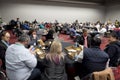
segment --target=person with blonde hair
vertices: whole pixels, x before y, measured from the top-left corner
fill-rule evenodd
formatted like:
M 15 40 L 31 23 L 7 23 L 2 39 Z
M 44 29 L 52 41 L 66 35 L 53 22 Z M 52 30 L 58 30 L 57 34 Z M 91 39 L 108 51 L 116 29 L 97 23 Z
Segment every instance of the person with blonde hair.
M 44 65 L 44 70 L 41 77 L 42 77 L 42 80 L 67 80 L 67 75 L 65 71 L 65 63 L 71 61 L 71 62 L 73 61 L 66 57 L 65 55 L 62 51 L 62 44 L 58 41 L 54 40 L 51 45 L 50 50 L 48 54 L 46 54 L 45 58 L 42 60 L 41 60 L 43 67 Z
M 61 59 L 64 59 L 64 54 L 62 52 L 62 46 L 60 42 L 56 41 L 54 41 L 51 46 L 50 50 L 50 54 L 47 54 L 46 57 L 48 60 L 49 58 L 51 62 L 52 61 L 57 64 L 59 64 Z

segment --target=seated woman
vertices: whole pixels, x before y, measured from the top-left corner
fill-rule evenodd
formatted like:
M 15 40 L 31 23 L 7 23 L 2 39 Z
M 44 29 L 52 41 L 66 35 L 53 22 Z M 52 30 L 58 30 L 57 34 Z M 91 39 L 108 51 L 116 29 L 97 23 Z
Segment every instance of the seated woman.
M 34 29 L 30 31 L 29 33 L 30 39 L 30 44 L 29 42 L 30 47 L 31 45 L 36 46 L 37 44 L 37 42 L 39 39 L 36 33 L 36 30 Z
M 46 55 L 44 59 L 41 59 L 41 62 L 44 67 L 44 70 L 42 74 L 42 79 L 40 80 L 67 80 L 67 75 L 65 69 L 65 63 L 67 62 L 72 63 L 73 61 L 68 58 L 67 59 L 67 55 L 66 57 L 65 55 L 62 51 L 62 47 L 61 43 L 57 41 L 53 41 L 53 42 L 50 48 L 50 52 L 47 54 Z

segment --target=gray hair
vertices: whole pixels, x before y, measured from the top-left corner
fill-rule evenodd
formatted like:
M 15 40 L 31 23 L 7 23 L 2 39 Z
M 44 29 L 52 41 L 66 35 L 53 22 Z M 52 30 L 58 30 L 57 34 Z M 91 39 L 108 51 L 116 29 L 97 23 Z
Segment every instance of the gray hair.
M 18 41 L 21 42 L 30 41 L 30 39 L 29 35 L 25 34 L 21 34 L 23 35 L 19 36 Z

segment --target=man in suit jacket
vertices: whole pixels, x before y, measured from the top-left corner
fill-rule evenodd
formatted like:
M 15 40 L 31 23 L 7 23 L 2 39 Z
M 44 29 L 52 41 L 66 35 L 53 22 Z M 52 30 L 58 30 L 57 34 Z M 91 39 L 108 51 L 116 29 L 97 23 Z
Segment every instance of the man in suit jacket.
M 86 47 L 90 47 L 91 45 L 91 37 L 92 36 L 88 35 L 88 33 L 87 29 L 83 29 L 83 31 L 82 35 L 78 37 L 77 42 L 80 44 L 85 46 Z
M 3 65 L 2 63 L 2 68 L 5 69 L 6 69 L 5 66 L 5 54 L 6 50 L 9 45 L 10 35 L 10 33 L 6 31 L 2 31 L 0 34 L 0 60 L 1 58 Z

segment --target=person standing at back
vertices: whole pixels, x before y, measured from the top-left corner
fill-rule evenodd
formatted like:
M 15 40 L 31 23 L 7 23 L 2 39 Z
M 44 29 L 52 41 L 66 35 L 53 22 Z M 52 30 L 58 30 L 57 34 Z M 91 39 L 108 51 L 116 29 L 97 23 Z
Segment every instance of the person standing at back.
M 39 70 L 40 69 L 35 68 L 37 64 L 37 60 L 35 56 L 33 51 L 32 50 L 31 48 L 30 50 L 25 47 L 28 45 L 28 44 L 30 40 L 29 36 L 24 34 L 22 35 L 18 38 L 18 43 L 17 41 L 14 45 L 13 43 L 11 46 L 10 45 L 6 51 L 6 57 L 5 55 L 6 65 L 6 73 L 8 77 L 9 80 L 40 80 L 40 74 L 41 74 Z
M 1 58 L 3 65 L 2 63 L 2 68 L 5 70 L 6 69 L 5 64 L 5 54 L 7 47 L 8 49 L 10 37 L 10 33 L 6 31 L 2 31 L 0 34 L 0 60 Z
M 78 43 L 85 46 L 86 47 L 90 47 L 91 45 L 91 37 L 88 33 L 87 29 L 83 29 L 83 32 L 81 36 L 78 36 L 77 41 Z
M 118 39 L 118 34 L 117 36 L 116 32 L 112 31 L 114 32 L 109 33 L 108 36 L 109 44 L 106 46 L 105 51 L 109 56 L 110 58 L 109 66 L 112 67 L 116 67 L 118 64 L 117 65 L 118 61 L 117 63 L 118 59 L 119 57 L 120 59 L 120 41 Z

